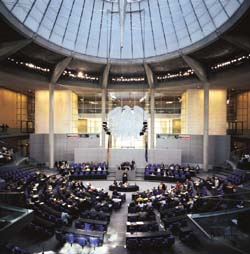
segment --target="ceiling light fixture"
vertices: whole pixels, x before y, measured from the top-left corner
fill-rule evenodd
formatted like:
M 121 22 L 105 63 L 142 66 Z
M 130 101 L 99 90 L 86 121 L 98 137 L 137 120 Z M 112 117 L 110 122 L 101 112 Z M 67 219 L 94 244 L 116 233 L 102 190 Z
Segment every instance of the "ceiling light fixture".
M 96 105 L 98 104 L 98 102 L 90 101 L 89 100 L 89 104 Z
M 147 96 L 146 95 L 140 99 L 139 102 L 143 102 L 146 98 Z
M 111 92 L 110 97 L 113 99 L 117 99 L 117 97 L 112 93 Z

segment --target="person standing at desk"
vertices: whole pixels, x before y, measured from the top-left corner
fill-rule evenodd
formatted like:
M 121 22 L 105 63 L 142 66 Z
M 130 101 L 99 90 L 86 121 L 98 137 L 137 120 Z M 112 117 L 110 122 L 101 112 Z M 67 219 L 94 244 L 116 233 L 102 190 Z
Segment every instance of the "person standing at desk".
M 131 170 L 134 170 L 135 168 L 135 162 L 136 161 L 132 160 L 131 165 Z
M 128 174 L 126 170 L 123 174 L 123 177 L 122 178 L 123 184 L 127 182 L 128 182 Z

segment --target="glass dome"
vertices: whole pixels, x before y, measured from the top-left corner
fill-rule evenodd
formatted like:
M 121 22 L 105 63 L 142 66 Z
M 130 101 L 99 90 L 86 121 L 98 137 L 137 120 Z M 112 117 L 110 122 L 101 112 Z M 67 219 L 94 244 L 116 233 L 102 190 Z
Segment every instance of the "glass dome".
M 132 60 L 161 56 L 181 50 L 198 42 L 215 32 L 234 15 L 245 1 L 243 0 L 11 0 L 0 0 L 5 7 L 5 12 L 1 11 L 10 20 L 15 20 L 19 28 L 22 27 L 24 31 L 38 41 L 40 40 L 50 48 L 64 51 L 70 54 L 88 58 L 88 57 L 101 58 L 105 59 Z

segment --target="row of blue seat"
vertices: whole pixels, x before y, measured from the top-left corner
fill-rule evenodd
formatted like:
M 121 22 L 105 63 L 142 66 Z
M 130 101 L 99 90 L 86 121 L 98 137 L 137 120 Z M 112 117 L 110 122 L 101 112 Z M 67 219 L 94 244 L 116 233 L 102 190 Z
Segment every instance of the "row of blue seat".
M 60 231 L 56 231 L 56 239 L 61 242 L 66 242 L 72 245 L 74 243 L 76 243 L 83 247 L 89 245 L 87 246 L 94 247 L 94 248 L 102 245 L 102 241 L 100 238 L 94 237 L 89 237 L 81 235 L 79 235 L 72 233 L 64 233 Z
M 95 168 L 97 169 L 99 167 L 103 169 L 107 169 L 107 165 L 106 162 L 100 163 L 102 162 L 94 163 L 82 162 L 84 163 L 71 163 L 69 164 L 70 168 L 80 168 L 80 169 L 85 167 L 87 164 L 91 169 Z
M 11 244 L 7 244 L 5 247 L 8 253 L 11 254 L 30 254 L 30 252 L 23 248 L 22 248 L 19 246 Z
M 107 225 L 103 225 L 93 222 L 92 223 L 82 222 L 81 220 L 77 220 L 76 222 L 75 220 L 75 227 L 79 229 L 87 230 L 91 231 L 91 230 L 95 231 L 106 232 L 107 230 Z
M 108 173 L 109 172 L 105 170 L 99 171 L 87 171 L 75 170 L 73 174 L 70 175 L 74 176 L 78 176 L 79 175 L 83 176 L 87 175 L 85 176 L 90 175 L 107 175 Z
M 0 171 L 0 177 L 6 180 L 7 181 L 17 181 L 21 179 L 24 179 L 26 181 L 35 176 L 36 174 L 35 170 L 30 168 L 22 168 L 18 169 L 14 168 L 12 170 L 4 171 Z

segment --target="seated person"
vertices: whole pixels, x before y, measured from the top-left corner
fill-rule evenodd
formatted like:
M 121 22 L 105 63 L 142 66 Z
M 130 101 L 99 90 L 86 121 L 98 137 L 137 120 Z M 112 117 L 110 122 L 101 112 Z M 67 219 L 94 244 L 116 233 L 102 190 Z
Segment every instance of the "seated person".
M 158 191 L 159 190 L 163 192 L 165 192 L 167 188 L 166 189 L 166 185 L 162 182 L 161 181 L 158 187 Z
M 220 182 L 219 178 L 215 176 L 213 180 L 213 186 L 214 188 L 218 188 L 220 186 Z
M 200 169 L 200 166 L 197 164 L 195 168 L 196 173 L 199 173 Z
M 123 186 L 126 188 L 129 186 L 128 181 L 124 183 Z
M 115 179 L 112 185 L 112 186 L 117 187 L 118 187 L 118 184 L 116 180 Z
M 226 193 L 232 193 L 236 192 L 236 185 L 229 181 L 225 187 L 224 185 L 224 189 Z
M 61 214 L 61 218 L 63 222 L 65 225 L 69 225 L 69 221 L 71 217 L 70 216 L 67 212 L 62 212 Z
M 90 171 L 90 169 L 89 165 L 86 165 L 84 168 L 85 171 Z

